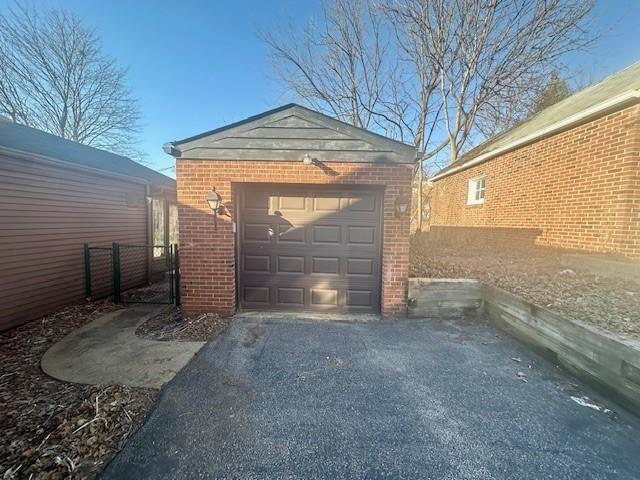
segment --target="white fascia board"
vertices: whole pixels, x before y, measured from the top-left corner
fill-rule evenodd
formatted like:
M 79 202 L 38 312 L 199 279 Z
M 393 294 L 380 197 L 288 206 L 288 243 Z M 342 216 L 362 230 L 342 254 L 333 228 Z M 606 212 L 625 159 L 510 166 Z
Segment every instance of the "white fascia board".
M 510 143 L 480 155 L 474 159 L 440 174 L 430 178 L 429 181 L 433 182 L 481 163 L 503 153 L 517 148 L 522 145 L 530 143 L 540 138 L 545 137 L 584 121 L 603 112 L 607 111 L 624 104 L 640 100 L 640 90 L 631 90 L 588 108 L 580 112 Z

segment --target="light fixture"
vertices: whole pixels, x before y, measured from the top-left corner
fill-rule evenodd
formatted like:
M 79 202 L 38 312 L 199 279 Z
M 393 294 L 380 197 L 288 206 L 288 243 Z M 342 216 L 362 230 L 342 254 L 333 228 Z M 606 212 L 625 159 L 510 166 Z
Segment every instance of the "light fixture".
M 397 198 L 396 196 L 395 205 L 395 216 L 398 217 L 404 216 L 408 212 L 409 206 L 409 198 L 404 195 L 401 190 Z
M 223 207 L 222 204 L 222 198 L 216 189 L 214 185 L 211 192 L 207 195 L 206 200 L 209 206 L 215 215 L 217 215 Z
M 308 154 L 310 153 L 305 153 L 302 158 L 303 164 L 306 165 L 312 165 L 314 162 L 313 158 Z

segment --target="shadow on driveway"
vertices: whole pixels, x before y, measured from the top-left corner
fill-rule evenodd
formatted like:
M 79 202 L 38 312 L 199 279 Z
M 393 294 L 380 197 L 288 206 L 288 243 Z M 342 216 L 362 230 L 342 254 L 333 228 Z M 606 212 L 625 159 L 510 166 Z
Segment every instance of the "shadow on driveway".
M 247 479 L 429 478 L 440 479 L 633 479 L 640 474 L 640 420 L 608 403 L 609 413 L 580 405 L 570 398 L 588 395 L 597 403 L 603 401 L 548 362 L 486 324 L 475 322 L 402 321 L 393 323 L 328 323 L 274 320 L 235 320 L 228 334 L 207 346 L 165 387 L 151 416 L 104 472 L 103 479 L 181 479 L 204 478 Z

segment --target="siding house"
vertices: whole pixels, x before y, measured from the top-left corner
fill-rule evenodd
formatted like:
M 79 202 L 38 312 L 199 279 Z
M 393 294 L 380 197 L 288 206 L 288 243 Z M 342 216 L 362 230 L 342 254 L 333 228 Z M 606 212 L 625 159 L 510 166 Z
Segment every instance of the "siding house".
M 176 238 L 176 232 L 170 232 L 169 225 L 177 223 L 177 210 L 175 206 L 176 189 L 174 180 L 127 158 L 80 144 L 31 128 L 15 124 L 3 119 L 0 123 L 0 251 L 1 262 L 0 287 L 3 293 L 0 303 L 0 329 L 5 329 L 42 316 L 66 304 L 82 301 L 85 295 L 83 243 L 109 246 L 113 242 L 124 242 L 133 244 L 168 243 L 171 236 Z
M 640 62 L 603 80 L 544 110 L 527 121 L 473 149 L 432 177 L 430 236 L 442 241 L 506 246 L 513 245 L 536 245 L 581 251 L 614 253 L 632 258 L 640 258 Z

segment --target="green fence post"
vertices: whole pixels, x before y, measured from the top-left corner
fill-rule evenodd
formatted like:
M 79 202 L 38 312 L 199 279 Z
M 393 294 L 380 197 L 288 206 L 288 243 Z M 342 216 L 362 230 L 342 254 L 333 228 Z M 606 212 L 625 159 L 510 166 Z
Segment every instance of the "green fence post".
M 120 253 L 119 244 L 114 242 L 112 245 L 112 258 L 113 280 L 113 299 L 114 303 L 120 303 L 121 299 L 120 294 Z
M 174 278 L 175 288 L 174 292 L 175 298 L 175 302 L 176 306 L 181 306 L 180 285 L 180 270 L 179 249 L 178 244 L 174 244 Z
M 85 296 L 87 301 L 91 301 L 92 292 L 91 289 L 91 261 L 90 250 L 89 246 L 86 242 L 84 245 L 84 261 L 85 283 Z

